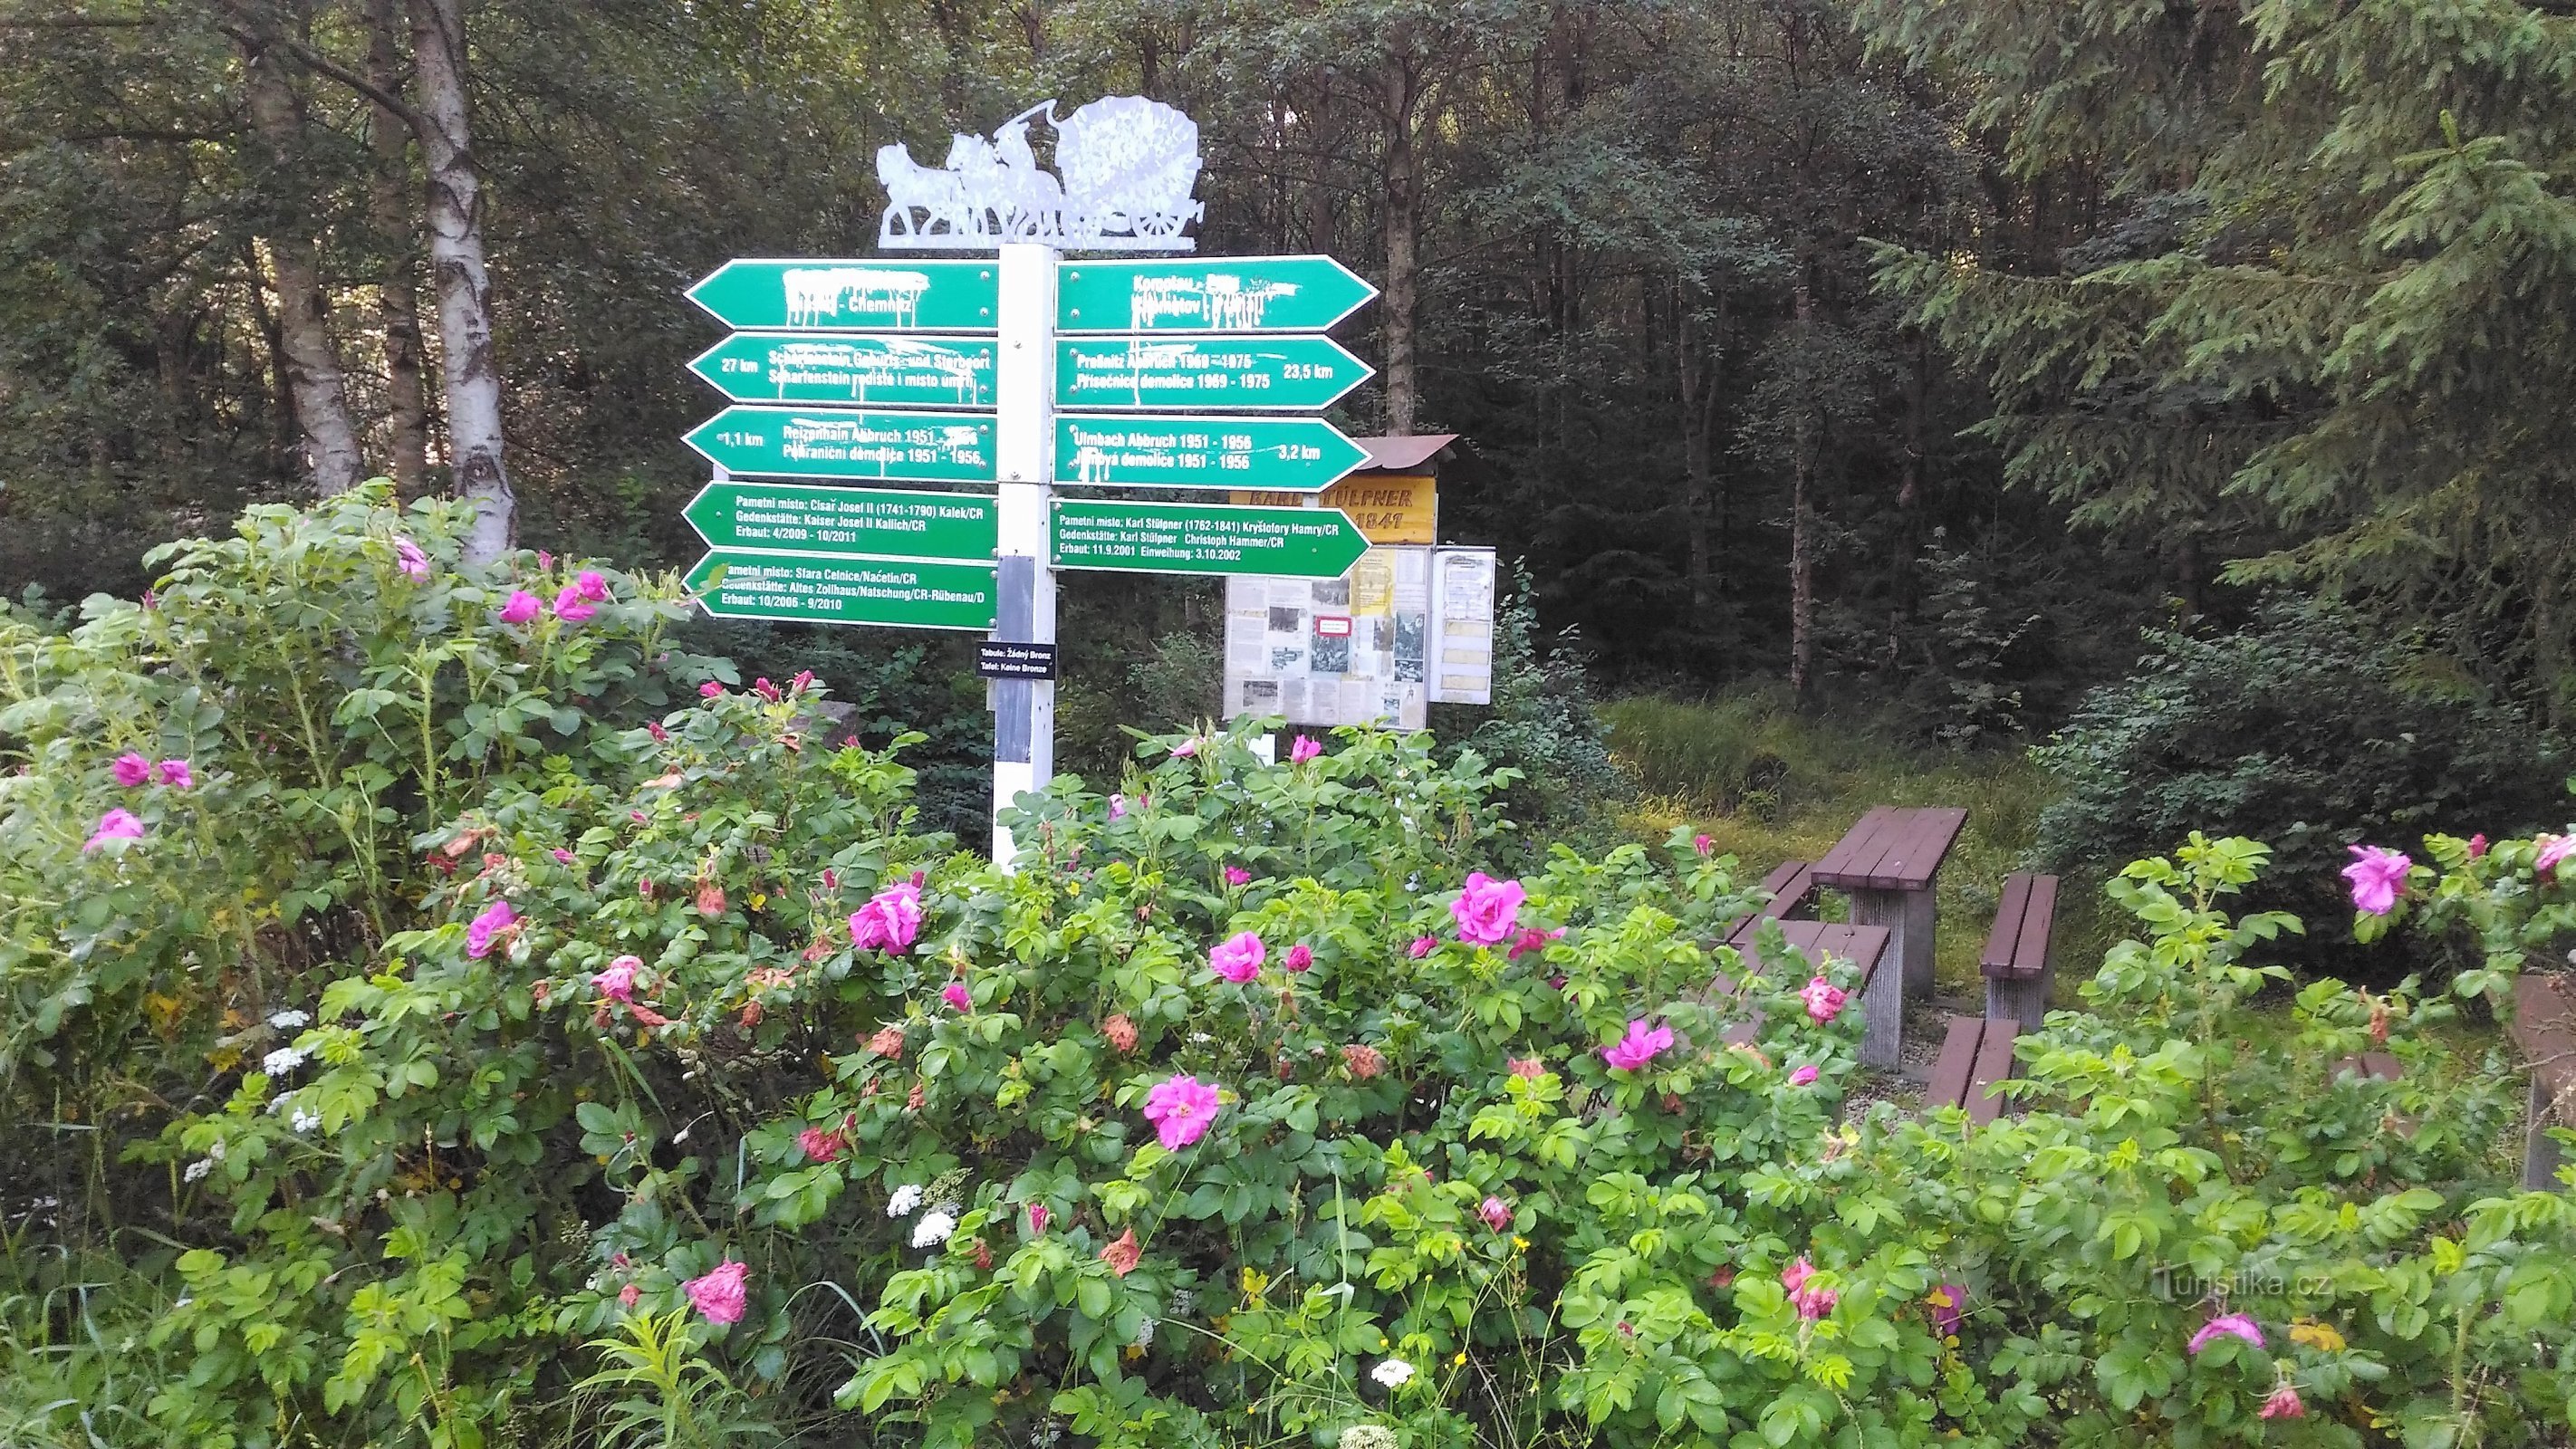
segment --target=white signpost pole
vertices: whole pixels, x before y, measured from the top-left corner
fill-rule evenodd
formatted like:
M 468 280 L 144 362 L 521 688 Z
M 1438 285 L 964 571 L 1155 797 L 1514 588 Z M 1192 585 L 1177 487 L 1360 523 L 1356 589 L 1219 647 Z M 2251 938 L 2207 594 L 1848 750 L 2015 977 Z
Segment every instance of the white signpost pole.
M 1054 454 L 1052 413 L 1057 252 L 1043 243 L 1004 243 L 999 249 L 996 465 L 998 476 L 997 641 L 1054 645 L 1056 639 L 1056 587 L 1049 555 Z M 1007 871 L 1013 867 L 1017 844 L 998 816 L 1019 793 L 1041 789 L 1053 777 L 1054 680 L 1003 679 L 994 682 L 993 860 Z

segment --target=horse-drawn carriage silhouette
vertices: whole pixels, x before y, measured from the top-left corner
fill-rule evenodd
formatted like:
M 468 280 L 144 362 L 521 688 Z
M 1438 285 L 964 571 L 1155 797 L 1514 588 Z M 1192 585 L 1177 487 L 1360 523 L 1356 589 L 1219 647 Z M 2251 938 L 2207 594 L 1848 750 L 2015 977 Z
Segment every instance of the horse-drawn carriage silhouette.
M 1202 217 L 1205 204 L 1191 199 L 1200 167 L 1196 124 L 1175 108 L 1140 97 L 1105 97 L 1058 119 L 1050 99 L 1006 121 L 990 138 L 957 133 L 942 168 L 922 167 L 900 143 L 879 148 L 876 168 L 889 197 L 880 228 L 880 245 L 889 249 L 971 249 L 1011 241 L 1042 241 L 1081 250 L 1188 251 L 1196 244 L 1181 231 Z M 1056 175 L 1040 169 L 1029 139 L 1030 124 L 1042 114 L 1056 134 Z

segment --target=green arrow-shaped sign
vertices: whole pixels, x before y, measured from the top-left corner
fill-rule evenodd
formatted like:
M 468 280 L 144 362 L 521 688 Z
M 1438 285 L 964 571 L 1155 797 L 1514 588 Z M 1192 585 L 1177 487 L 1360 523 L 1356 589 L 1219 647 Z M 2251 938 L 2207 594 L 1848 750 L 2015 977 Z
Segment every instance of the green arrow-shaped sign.
M 989 414 L 832 410 L 739 405 L 730 407 L 686 435 L 688 444 L 731 473 L 762 476 L 981 482 L 995 481 L 994 420 Z
M 1056 405 L 1075 408 L 1137 408 L 1314 409 L 1328 406 L 1370 376 L 1374 370 L 1330 339 L 1322 336 L 1163 337 L 1129 336 L 1059 341 L 1055 382 Z
M 1341 510 L 1323 509 L 1060 500 L 1054 505 L 1052 559 L 1058 568 L 1184 574 L 1252 574 L 1338 579 L 1368 550 L 1368 540 Z
M 728 327 L 832 331 L 866 330 L 993 331 L 998 303 L 998 263 L 988 260 L 731 260 L 687 291 L 690 299 Z
M 997 553 L 998 529 L 995 499 L 971 494 L 900 491 L 804 484 L 730 481 L 708 484 L 684 510 L 684 516 L 708 544 L 716 548 L 907 559 L 990 561 Z
M 1367 452 L 1321 419 L 1143 415 L 1119 417 L 1060 415 L 1056 417 L 1056 480 L 1059 484 L 1191 488 L 1240 488 L 1316 493 L 1368 460 Z
M 1319 256 L 1060 263 L 1057 272 L 1058 329 L 1065 332 L 1195 332 L 1320 331 L 1345 318 L 1377 294 L 1375 289 L 1332 258 Z
M 730 398 L 741 401 L 836 405 L 885 404 L 990 408 L 993 404 L 998 341 L 990 338 L 943 338 L 878 334 L 819 335 L 781 332 L 747 332 L 731 335 L 690 362 L 691 369 Z
M 817 558 L 720 550 L 709 552 L 685 579 L 709 614 L 717 617 L 980 630 L 996 627 L 995 566 L 921 561 Z

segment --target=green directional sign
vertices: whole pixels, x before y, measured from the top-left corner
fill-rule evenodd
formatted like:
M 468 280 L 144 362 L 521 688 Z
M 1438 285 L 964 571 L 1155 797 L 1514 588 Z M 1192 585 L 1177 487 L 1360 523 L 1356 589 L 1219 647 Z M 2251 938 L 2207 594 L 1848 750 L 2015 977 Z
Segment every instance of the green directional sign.
M 1054 506 L 1052 560 L 1058 568 L 1186 574 L 1253 574 L 1338 579 L 1369 548 L 1368 540 L 1344 513 L 1336 509 L 1060 500 Z
M 1370 455 L 1328 423 L 1314 418 L 1215 417 L 1196 415 L 1079 416 L 1056 416 L 1056 480 L 1059 484 L 1185 488 L 1241 488 L 1316 493 L 1365 462 Z
M 998 343 L 995 339 L 876 334 L 819 335 L 784 332 L 743 332 L 728 337 L 689 363 L 692 370 L 733 400 L 830 405 L 882 404 L 990 408 L 993 404 Z
M 1370 376 L 1374 370 L 1330 339 L 1322 336 L 1256 336 L 1198 337 L 1132 336 L 1059 340 L 1055 381 L 1055 404 L 1073 408 L 1139 408 L 1314 409 L 1328 406 Z
M 911 559 L 990 561 L 998 550 L 998 525 L 995 499 L 971 494 L 899 491 L 804 484 L 730 481 L 708 484 L 685 509 L 684 516 L 708 544 L 716 548 Z
M 990 415 L 735 405 L 688 433 L 685 442 L 731 473 L 760 476 L 979 482 L 995 481 L 995 422 Z
M 1320 331 L 1343 319 L 1377 294 L 1374 288 L 1329 256 L 1060 262 L 1057 275 L 1058 329 L 1065 332 L 1197 332 Z
M 707 612 L 716 617 L 979 630 L 992 630 L 997 621 L 995 565 L 945 562 L 805 557 L 716 549 L 701 560 L 685 579 Z
M 993 331 L 998 303 L 998 264 L 990 260 L 811 259 L 730 261 L 688 290 L 687 296 L 719 322 L 741 329 Z

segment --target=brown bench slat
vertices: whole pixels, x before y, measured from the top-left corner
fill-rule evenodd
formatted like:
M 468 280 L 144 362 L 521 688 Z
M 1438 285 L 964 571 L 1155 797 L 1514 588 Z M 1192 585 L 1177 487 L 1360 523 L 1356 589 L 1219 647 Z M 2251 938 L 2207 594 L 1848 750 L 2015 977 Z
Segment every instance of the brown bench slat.
M 2516 1010 L 2510 1033 L 2517 1046 L 2530 1061 L 2535 1076 L 2553 1097 L 2564 1095 L 2576 1082 L 2576 992 L 2567 981 L 2554 975 L 2526 972 L 2515 981 Z
M 1816 889 L 1812 878 L 1813 868 L 1808 862 L 1793 859 L 1783 862 L 1768 875 L 1762 884 L 1767 903 L 1754 915 L 1739 923 L 1729 935 L 1728 944 L 1741 947 L 1751 941 L 1764 919 L 1791 919 L 1808 904 Z
M 2006 877 L 1994 924 L 1980 956 L 1980 972 L 1987 977 L 2009 976 L 2029 901 L 2032 879 L 2029 874 L 2016 872 Z
M 1880 840 L 1881 830 L 1893 824 L 1894 810 L 1890 807 L 1872 807 L 1814 866 L 1815 874 L 1827 884 L 1833 884 L 1852 872 L 1865 852 L 1868 863 L 1874 863 L 1884 852 L 1884 842 Z
M 1891 840 L 1888 848 L 1870 870 L 1870 888 L 1887 890 L 1919 890 L 1928 886 L 1963 828 L 1968 811 L 1954 806 L 1913 810 L 1905 813 L 1904 829 Z
M 2032 878 L 2028 902 L 2011 968 L 2012 977 L 2023 980 L 2036 979 L 2047 970 L 2060 879 L 2053 875 L 2037 875 Z
M 1975 1063 L 1985 1022 L 1975 1017 L 1953 1016 L 1948 1019 L 1946 1035 L 1923 1098 L 1926 1108 L 1963 1105 Z
M 2020 1025 L 2012 1019 L 2004 1018 L 1985 1022 L 1966 1106 L 1972 1126 L 1992 1123 L 2008 1103 L 1996 1085 L 2012 1077 L 2014 1066 L 2013 1046 Z
M 2403 1078 L 2403 1066 L 2395 1056 L 2384 1052 L 2371 1052 L 2346 1057 L 2337 1062 L 2333 1074 L 2339 1076 L 2348 1074 L 2386 1081 L 2397 1081 Z

